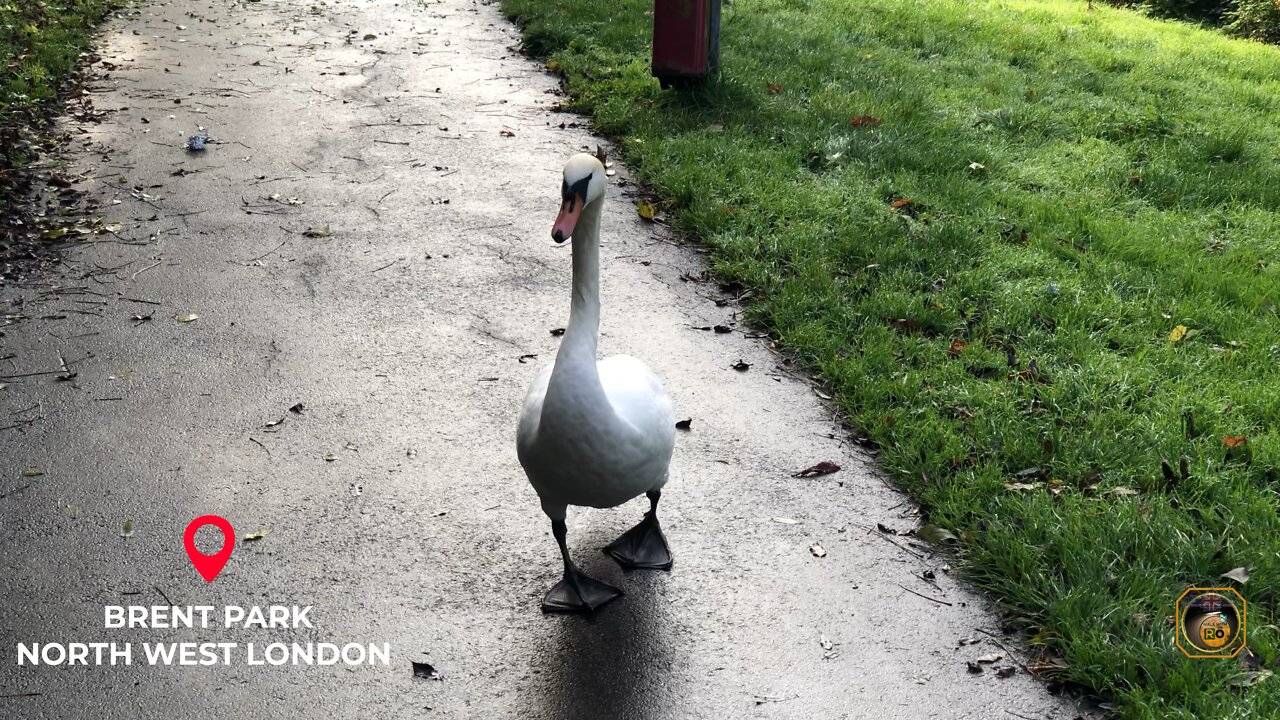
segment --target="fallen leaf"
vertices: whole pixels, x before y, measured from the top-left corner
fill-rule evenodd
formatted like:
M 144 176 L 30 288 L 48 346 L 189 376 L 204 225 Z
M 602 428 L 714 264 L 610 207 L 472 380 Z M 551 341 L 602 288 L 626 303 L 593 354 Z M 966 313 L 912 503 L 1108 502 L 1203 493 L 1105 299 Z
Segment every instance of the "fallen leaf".
M 1222 578 L 1232 580 L 1242 585 L 1248 582 L 1249 577 L 1252 566 L 1241 566 L 1233 569 L 1219 576 Z
M 1221 438 L 1223 443 L 1230 448 L 1236 448 L 1244 445 L 1247 441 L 1246 436 L 1229 436 Z
M 978 657 L 976 660 L 979 663 L 988 664 L 992 664 L 1000 660 L 1005 656 L 1001 653 L 992 653 Z
M 716 325 L 712 328 L 715 334 L 726 334 L 732 332 L 732 328 L 724 325 Z
M 1041 483 L 1006 482 L 1005 487 L 1006 490 L 1019 491 L 1029 491 L 1041 487 Z
M 257 541 L 262 539 L 271 533 L 271 529 L 260 530 L 243 536 L 242 540 L 247 541 Z
M 327 224 L 322 227 L 307 227 L 302 233 L 303 236 L 313 238 L 327 237 L 331 235 L 330 226 Z
M 935 544 L 942 544 L 950 542 L 958 542 L 959 538 L 953 533 L 946 529 L 936 525 L 930 524 L 921 527 L 915 531 L 916 536 L 928 542 Z
M 1270 670 L 1263 669 L 1244 673 L 1240 676 L 1230 681 L 1230 683 L 1233 687 L 1242 688 L 1252 687 L 1271 677 L 1274 673 Z
M 305 406 L 301 403 L 297 403 L 289 408 L 288 410 L 293 413 L 301 415 L 305 410 Z
M 636 204 L 636 208 L 638 213 L 641 218 L 652 223 L 654 221 L 657 213 L 657 209 L 653 204 L 646 201 L 638 201 Z
M 969 171 L 974 172 L 981 172 L 986 170 L 986 168 L 983 164 L 976 162 L 970 162 L 967 167 Z
M 184 314 L 175 316 L 176 320 L 182 323 L 189 323 L 199 319 L 199 315 L 192 313 L 188 313 Z
M 121 538 L 131 538 L 134 533 L 133 523 L 132 523 L 131 519 L 126 519 L 123 524 L 120 534 Z
M 38 477 L 44 475 L 43 471 L 36 468 L 27 468 L 22 471 L 22 477 Z
M 262 426 L 265 428 L 270 428 L 278 426 L 284 423 L 286 417 L 282 417 L 277 420 L 267 422 Z
M 1138 491 L 1125 486 L 1117 486 L 1107 491 L 1103 494 L 1109 494 L 1122 497 L 1136 496 L 1140 494 Z
M 959 356 L 962 351 L 966 348 L 967 344 L 959 339 L 956 339 L 951 342 L 949 350 L 949 354 L 954 357 Z
M 555 59 L 548 59 L 545 64 L 546 69 L 551 72 L 555 72 L 559 71 L 561 66 L 559 62 Z
M 775 83 L 768 83 L 767 86 L 770 93 L 776 95 L 782 93 L 782 87 Z
M 78 518 L 79 512 L 79 507 L 72 505 L 66 505 L 63 510 L 70 519 L 74 519 Z
M 684 420 L 678 421 L 675 424 L 675 428 L 681 430 L 689 431 L 691 429 L 692 417 Z
M 895 209 L 900 209 L 910 204 L 913 201 L 909 198 L 902 198 L 892 202 L 891 207 Z
M 820 476 L 835 473 L 841 469 L 840 465 L 830 461 L 823 461 L 805 469 L 792 474 L 792 478 L 803 478 Z
M 967 668 L 969 673 L 978 674 L 983 672 L 983 668 L 977 663 L 972 661 L 967 661 Z
M 413 672 L 413 677 L 428 680 L 444 680 L 443 676 L 430 664 L 425 662 L 411 661 Z
M 333 462 L 338 458 L 332 453 L 328 453 L 323 456 L 323 460 L 327 462 Z
M 731 366 L 734 370 L 741 372 L 746 371 L 752 366 L 741 359 Z
M 563 336 L 565 333 L 565 328 L 554 328 L 549 331 L 552 336 Z
M 536 354 L 524 354 L 519 357 L 518 360 L 519 363 L 524 364 L 529 360 L 535 359 L 539 356 Z
M 515 137 L 515 132 L 505 129 L 500 130 L 499 134 L 504 137 Z
M 781 517 L 775 517 L 771 519 L 777 523 L 789 525 L 795 525 L 800 524 L 800 521 L 791 518 Z
M 1172 329 L 1168 336 L 1170 344 L 1176 344 L 1185 338 L 1188 328 L 1183 325 L 1178 325 Z
M 815 543 L 810 546 L 809 550 L 815 557 L 820 558 L 825 557 L 827 553 L 823 547 L 819 543 Z
M 997 669 L 997 677 L 1002 678 L 1002 679 L 1012 677 L 1016 672 L 1016 668 L 1013 666 L 1003 666 Z
M 879 119 L 869 115 L 859 115 L 851 117 L 850 124 L 854 127 L 874 127 L 882 125 L 882 121 Z

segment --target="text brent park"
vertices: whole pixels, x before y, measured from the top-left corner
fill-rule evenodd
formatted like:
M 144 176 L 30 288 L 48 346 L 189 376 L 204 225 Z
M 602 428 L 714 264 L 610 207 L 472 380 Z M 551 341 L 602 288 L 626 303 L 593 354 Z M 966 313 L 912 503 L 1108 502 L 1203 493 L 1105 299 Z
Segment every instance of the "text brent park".
M 211 618 L 218 618 L 215 606 L 104 606 L 104 627 L 109 629 L 126 628 L 174 629 L 179 628 L 208 628 L 212 626 Z M 223 607 L 220 617 L 220 626 L 224 628 L 267 629 L 313 628 L 308 616 L 312 606 L 284 606 L 274 605 L 266 607 L 229 605 Z

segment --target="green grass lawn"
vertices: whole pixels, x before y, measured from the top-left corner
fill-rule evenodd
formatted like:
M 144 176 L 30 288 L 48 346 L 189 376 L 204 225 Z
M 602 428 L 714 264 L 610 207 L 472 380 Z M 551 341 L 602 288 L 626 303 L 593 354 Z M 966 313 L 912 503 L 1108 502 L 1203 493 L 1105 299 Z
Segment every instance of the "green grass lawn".
M 96 26 L 110 9 L 120 4 L 119 0 L 0 0 L 0 203 L 5 209 L 0 215 L 0 223 L 8 222 L 13 203 L 25 193 L 27 185 L 26 166 L 41 153 L 43 145 L 39 133 L 47 128 L 58 90 L 76 67 L 80 53 L 86 49 Z M 0 241 L 4 240 L 14 228 L 0 227 Z
M 722 81 L 693 93 L 662 92 L 649 74 L 650 0 L 501 0 L 505 11 L 523 27 L 528 51 L 554 58 L 580 108 L 619 142 L 636 174 L 663 197 L 676 229 L 712 247 L 715 270 L 754 291 L 750 314 L 828 382 L 853 426 L 879 445 L 882 463 L 929 512 L 929 521 L 958 535 L 963 571 L 1033 634 L 1032 645 L 1065 667 L 1049 676 L 1086 686 L 1118 703 L 1125 718 L 1280 717 L 1280 678 L 1242 689 L 1239 662 L 1185 659 L 1172 645 L 1173 599 L 1188 586 L 1233 584 L 1218 575 L 1238 566 L 1254 566 L 1246 586 L 1250 645 L 1268 669 L 1280 658 L 1276 587 L 1280 577 L 1280 316 L 1280 49 L 1079 1 L 736 0 L 724 10 Z

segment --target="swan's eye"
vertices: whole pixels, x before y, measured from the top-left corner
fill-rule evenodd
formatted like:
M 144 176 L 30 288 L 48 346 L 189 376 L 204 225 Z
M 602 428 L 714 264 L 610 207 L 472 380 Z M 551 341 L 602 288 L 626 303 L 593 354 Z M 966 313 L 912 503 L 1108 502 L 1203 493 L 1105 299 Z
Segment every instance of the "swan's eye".
M 590 175 L 581 179 L 570 185 L 567 180 L 562 181 L 562 201 L 569 204 L 569 211 L 574 210 L 578 201 L 585 205 L 587 200 L 588 192 L 591 176 Z

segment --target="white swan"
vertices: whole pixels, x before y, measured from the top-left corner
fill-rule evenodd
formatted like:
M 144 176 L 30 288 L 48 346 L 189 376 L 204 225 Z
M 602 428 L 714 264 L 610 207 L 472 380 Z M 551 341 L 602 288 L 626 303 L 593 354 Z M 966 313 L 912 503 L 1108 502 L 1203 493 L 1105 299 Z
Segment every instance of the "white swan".
M 604 166 L 592 155 L 578 154 L 570 159 L 563 170 L 562 204 L 551 235 L 558 244 L 572 237 L 572 293 L 570 319 L 554 363 L 542 371 L 529 390 L 520 417 L 517 434 L 517 455 L 549 518 L 564 562 L 564 578 L 544 596 L 543 612 L 589 612 L 622 594 L 619 589 L 581 573 L 571 560 L 566 543 L 566 506 L 615 507 L 645 492 L 652 506 L 642 521 L 604 550 L 625 567 L 669 570 L 673 560 L 655 514 L 661 490 L 667 480 L 674 443 L 674 415 L 671 401 L 657 376 L 641 361 L 621 354 L 598 362 L 596 355 L 599 323 L 599 231 L 606 184 Z

